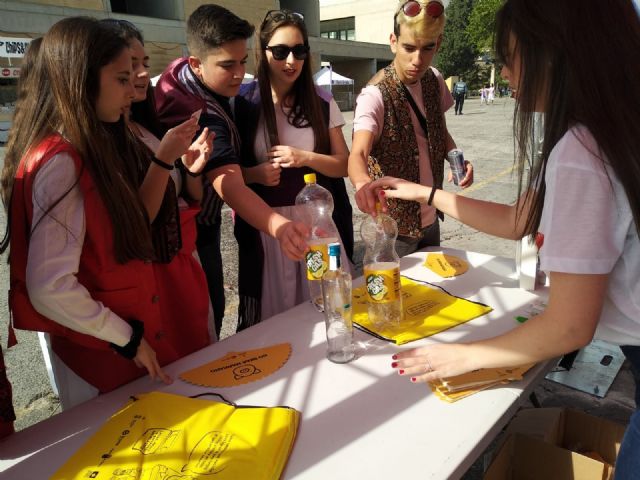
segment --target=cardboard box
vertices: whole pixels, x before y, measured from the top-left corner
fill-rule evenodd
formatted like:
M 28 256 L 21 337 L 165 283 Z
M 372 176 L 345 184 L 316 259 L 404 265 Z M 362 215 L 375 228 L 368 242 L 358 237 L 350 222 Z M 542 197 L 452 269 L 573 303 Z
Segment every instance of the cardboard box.
M 516 415 L 507 429 L 507 436 L 485 475 L 485 480 L 536 479 L 575 480 L 607 480 L 613 478 L 613 467 L 624 434 L 625 426 L 580 412 L 561 408 L 525 409 Z

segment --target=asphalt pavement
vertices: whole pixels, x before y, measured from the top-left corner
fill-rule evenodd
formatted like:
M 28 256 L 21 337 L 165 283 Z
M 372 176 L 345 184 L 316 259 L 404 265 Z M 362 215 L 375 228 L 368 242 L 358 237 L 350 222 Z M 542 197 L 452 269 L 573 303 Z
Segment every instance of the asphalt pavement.
M 474 162 L 475 183 L 463 193 L 474 198 L 504 203 L 514 202 L 516 195 L 513 156 L 512 120 L 514 103 L 512 99 L 498 98 L 493 105 L 480 105 L 478 98 L 466 100 L 463 115 L 455 116 L 452 108 L 446 115 L 448 127 L 459 148 L 464 150 L 465 158 Z M 60 411 L 58 402 L 50 387 L 36 334 L 29 332 L 18 332 L 19 345 L 6 351 L 6 327 L 8 316 L 6 295 L 0 295 L 0 335 L 10 379 L 14 389 L 14 402 L 18 419 L 15 426 L 19 430 L 25 428 Z M 627 422 L 633 410 L 633 381 L 626 361 L 604 399 L 545 380 L 534 391 L 542 406 L 565 406 L 623 423 Z M 513 258 L 516 250 L 515 242 L 484 235 L 447 217 L 441 227 L 442 245 L 450 247 Z M 235 328 L 237 305 L 237 246 L 232 234 L 230 210 L 225 207 L 223 214 L 222 248 L 225 261 L 225 288 L 227 305 L 222 337 L 232 334 Z M 351 200 L 354 206 L 354 225 L 356 233 L 356 271 L 361 272 L 362 245 L 359 239 L 359 225 L 364 217 Z M 0 291 L 8 291 L 8 266 L 4 255 L 0 264 Z M 463 478 L 467 480 L 481 478 L 484 460 L 484 454 Z M 353 112 L 344 112 L 346 123 L 344 129 L 345 137 L 350 146 Z M 6 219 L 3 211 L 0 217 L 0 228 L 4 229 Z M 446 190 L 459 191 L 454 185 L 445 185 Z M 0 148 L 1 157 L 4 149 Z

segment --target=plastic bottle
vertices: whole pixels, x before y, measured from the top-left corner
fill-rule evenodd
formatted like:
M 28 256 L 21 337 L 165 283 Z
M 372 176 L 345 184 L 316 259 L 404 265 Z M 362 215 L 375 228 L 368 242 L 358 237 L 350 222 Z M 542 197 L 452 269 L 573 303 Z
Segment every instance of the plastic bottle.
M 400 260 L 395 249 L 395 243 L 398 233 L 396 221 L 389 216 L 381 212 L 380 205 L 376 204 L 377 215 L 366 218 L 363 222 L 360 230 L 362 239 L 366 246 L 366 250 L 363 261 L 365 283 L 367 291 L 369 321 L 377 328 L 395 328 L 399 326 L 403 316 L 402 301 L 400 282 Z
M 352 279 L 350 274 L 342 270 L 340 262 L 340 243 L 330 243 L 328 247 L 329 259 L 329 268 L 322 278 L 324 305 L 324 310 L 327 340 L 327 358 L 334 363 L 347 363 L 354 358 L 352 317 L 351 294 Z
M 322 277 L 329 267 L 328 244 L 338 242 L 340 237 L 332 218 L 333 208 L 333 199 L 330 192 L 316 183 L 316 174 L 305 174 L 304 179 L 306 184 L 296 197 L 295 203 L 298 207 L 297 212 L 300 221 L 311 228 L 311 235 L 308 241 L 309 249 L 305 258 L 307 269 L 307 277 L 311 301 L 319 312 L 323 311 Z

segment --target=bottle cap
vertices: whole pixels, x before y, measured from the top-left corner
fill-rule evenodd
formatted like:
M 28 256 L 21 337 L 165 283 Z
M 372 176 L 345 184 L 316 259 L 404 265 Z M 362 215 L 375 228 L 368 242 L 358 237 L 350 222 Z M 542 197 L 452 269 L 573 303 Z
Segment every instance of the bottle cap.
M 328 255 L 331 256 L 339 257 L 340 255 L 340 243 L 336 242 L 334 242 L 328 244 Z
M 316 183 L 316 175 L 315 173 L 311 173 L 309 174 L 305 174 L 304 177 L 305 184 Z

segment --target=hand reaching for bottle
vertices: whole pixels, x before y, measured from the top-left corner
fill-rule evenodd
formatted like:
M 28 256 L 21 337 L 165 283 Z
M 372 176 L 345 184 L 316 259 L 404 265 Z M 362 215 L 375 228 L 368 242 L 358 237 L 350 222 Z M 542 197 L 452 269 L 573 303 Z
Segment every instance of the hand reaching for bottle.
M 308 250 L 307 239 L 310 234 L 309 228 L 304 224 L 297 222 L 289 221 L 280 227 L 276 233 L 276 237 L 280 243 L 280 247 L 287 257 L 295 261 L 303 260 L 305 252 Z

